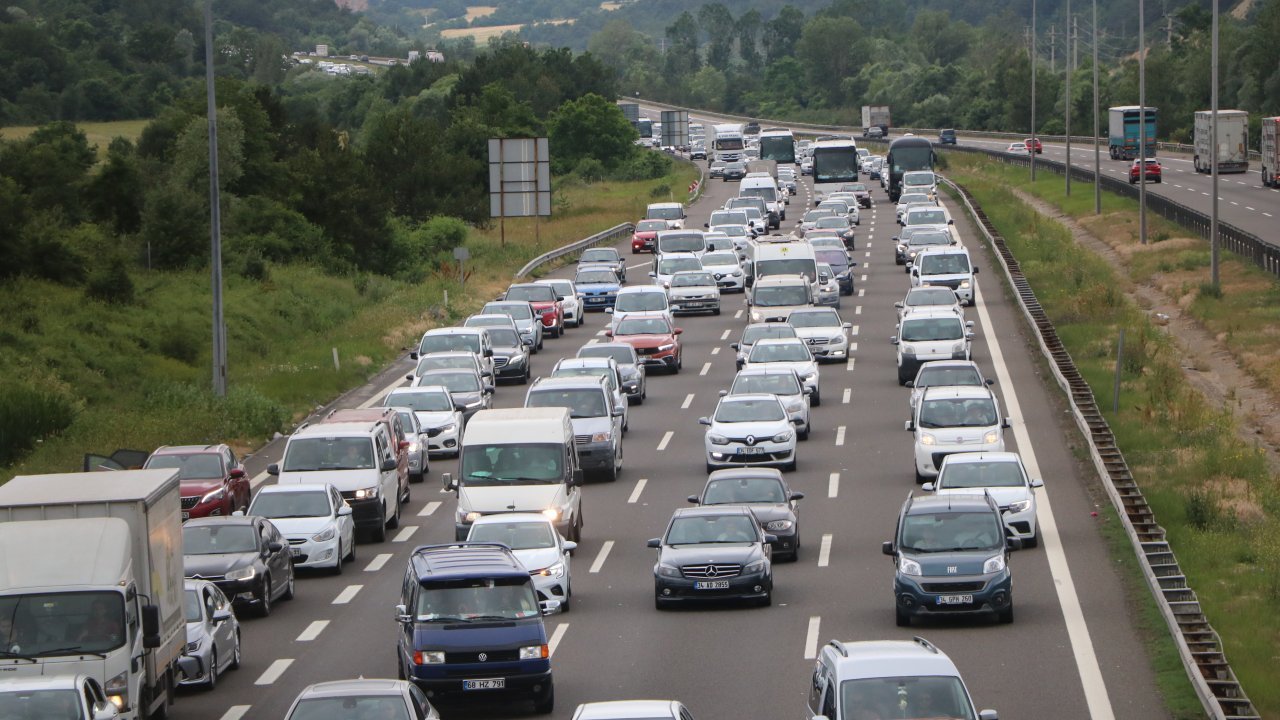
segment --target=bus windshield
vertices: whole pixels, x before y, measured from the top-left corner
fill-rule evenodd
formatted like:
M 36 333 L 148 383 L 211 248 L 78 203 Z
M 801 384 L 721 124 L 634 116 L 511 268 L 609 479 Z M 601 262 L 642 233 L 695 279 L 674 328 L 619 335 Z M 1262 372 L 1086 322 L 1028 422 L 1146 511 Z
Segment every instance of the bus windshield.
M 760 140 L 761 160 L 773 160 L 781 164 L 785 163 L 790 164 L 795 163 L 795 144 L 794 139 L 790 134 L 777 136 L 763 136 Z
M 854 146 L 850 145 L 845 147 L 831 148 L 816 148 L 813 155 L 814 181 L 820 183 L 851 182 L 858 179 L 859 161 L 859 156 Z

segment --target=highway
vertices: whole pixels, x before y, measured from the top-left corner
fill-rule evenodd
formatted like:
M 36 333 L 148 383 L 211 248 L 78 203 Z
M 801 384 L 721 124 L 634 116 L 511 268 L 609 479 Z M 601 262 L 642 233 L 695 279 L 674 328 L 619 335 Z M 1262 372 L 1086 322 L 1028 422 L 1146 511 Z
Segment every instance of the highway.
M 977 324 L 974 353 L 1015 424 L 1008 441 L 1046 486 L 1039 492 L 1042 546 L 1013 554 L 1016 622 L 1002 626 L 991 620 L 919 623 L 912 629 L 894 627 L 891 591 L 893 567 L 879 545 L 890 538 L 898 509 L 914 486 L 911 465 L 911 435 L 903 430 L 909 392 L 894 381 L 895 302 L 907 292 L 907 277 L 893 261 L 893 207 L 877 187 L 873 209 L 864 211 L 854 259 L 861 263 L 854 296 L 844 298 L 840 313 L 853 327 L 851 360 L 821 366 L 822 406 L 813 410 L 813 437 L 800 445 L 798 471 L 789 475 L 790 485 L 808 496 L 799 504 L 803 548 L 797 562 L 775 565 L 774 605 L 766 608 L 726 606 L 660 612 L 653 607 L 652 551 L 644 543 L 662 532 L 669 515 L 705 481 L 700 415 L 709 414 L 735 374 L 733 343 L 747 320 L 741 295 L 726 295 L 722 316 L 683 317 L 684 369 L 679 375 L 650 374 L 647 402 L 632 409 L 622 475 L 615 484 L 591 483 L 585 488 L 583 541 L 573 561 L 574 609 L 547 619 L 558 698 L 554 718 L 569 718 L 577 703 L 613 699 L 669 697 L 682 700 L 698 719 L 802 717 L 817 645 L 832 640 L 929 638 L 958 664 L 978 707 L 999 709 L 1001 718 L 1143 720 L 1165 717 L 1142 642 L 1098 527 L 1107 517 L 1095 479 L 1080 470 L 1059 391 L 1048 389 L 990 254 L 981 246 L 959 207 L 950 207 L 963 240 L 979 259 L 979 302 L 968 314 Z M 179 720 L 281 719 L 296 694 L 311 682 L 356 677 L 395 677 L 393 607 L 409 553 L 416 544 L 452 541 L 455 498 L 440 492 L 440 473 L 455 470 L 455 461 L 432 460 L 428 482 L 415 486 L 400 526 L 384 544 L 363 543 L 343 575 L 300 576 L 296 600 L 278 604 L 269 618 L 243 621 L 244 662 L 211 692 L 182 692 L 171 714 Z M 602 334 L 605 315 L 596 314 L 533 357 L 535 376 Z M 349 406 L 376 402 L 411 367 L 407 357 L 341 402 Z M 736 184 L 712 181 L 689 213 L 689 227 L 700 227 L 712 209 L 736 192 Z M 499 704 L 443 708 L 445 718 L 530 716 L 528 706 Z M 257 484 L 284 447 L 277 440 L 246 462 Z M 522 406 L 525 386 L 501 386 L 495 406 Z M 799 219 L 810 198 L 809 180 L 791 203 L 785 228 Z M 632 283 L 646 281 L 649 255 L 628 255 Z

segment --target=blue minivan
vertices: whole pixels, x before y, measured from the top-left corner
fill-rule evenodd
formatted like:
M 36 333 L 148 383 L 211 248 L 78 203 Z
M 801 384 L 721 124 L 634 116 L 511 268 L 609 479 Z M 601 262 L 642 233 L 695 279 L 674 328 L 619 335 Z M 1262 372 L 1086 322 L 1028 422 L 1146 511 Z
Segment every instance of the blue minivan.
M 398 624 L 397 659 L 400 678 L 411 680 L 424 690 L 433 703 L 452 697 L 514 696 L 531 699 L 537 713 L 553 712 L 554 694 L 548 639 L 542 617 L 559 612 L 559 600 L 539 602 L 529 574 L 506 545 L 495 543 L 456 543 L 418 546 L 411 554 L 395 616 Z

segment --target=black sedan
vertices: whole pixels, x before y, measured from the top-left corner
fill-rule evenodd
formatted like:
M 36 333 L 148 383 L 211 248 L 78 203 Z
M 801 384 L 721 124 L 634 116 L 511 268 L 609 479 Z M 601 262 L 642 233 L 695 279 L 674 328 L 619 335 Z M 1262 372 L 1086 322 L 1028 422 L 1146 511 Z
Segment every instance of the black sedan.
M 209 517 L 193 519 L 183 525 L 184 575 L 188 578 L 212 581 L 237 605 L 254 605 L 261 616 L 269 615 L 273 601 L 292 599 L 294 595 L 295 575 L 289 544 L 270 521 L 258 516 L 234 516 L 230 517 Z
M 751 600 L 762 606 L 770 605 L 772 600 L 772 567 L 765 545 L 777 541 L 774 536 L 764 534 L 748 507 L 734 506 L 683 508 L 675 512 L 663 537 L 649 540 L 647 546 L 660 550 L 654 568 L 656 609 L 664 609 L 674 604 L 691 601 L 736 599 Z
M 514 329 L 492 327 L 487 329 L 492 344 L 495 380 L 512 380 L 520 384 L 526 384 L 531 376 L 528 349 Z
M 773 538 L 770 543 L 774 560 L 784 557 L 792 561 L 797 560 L 800 544 L 797 502 L 805 497 L 803 493 L 790 490 L 781 472 L 775 468 L 751 467 L 718 470 L 711 473 L 700 495 L 689 495 L 688 501 L 703 507 L 740 505 L 748 508 L 758 521 L 763 531 Z
M 463 405 L 464 421 L 468 419 L 478 410 L 491 408 L 494 385 L 484 382 L 474 370 L 462 369 L 433 369 L 421 374 L 415 382 L 415 386 L 426 386 L 439 385 L 448 389 L 455 403 Z

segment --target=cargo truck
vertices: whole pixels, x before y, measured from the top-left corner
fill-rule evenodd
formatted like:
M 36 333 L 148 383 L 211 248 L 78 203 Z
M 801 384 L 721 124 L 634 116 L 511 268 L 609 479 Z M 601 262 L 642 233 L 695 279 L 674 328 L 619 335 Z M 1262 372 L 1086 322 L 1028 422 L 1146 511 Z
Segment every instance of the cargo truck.
M 1235 110 L 1218 110 L 1217 135 L 1218 147 L 1217 160 L 1219 173 L 1243 173 L 1248 171 L 1248 116 L 1245 111 Z M 1213 160 L 1212 149 L 1212 111 L 1197 111 L 1194 118 L 1194 148 L 1193 165 L 1196 171 L 1202 173 L 1211 173 Z
M 617 103 L 627 120 L 634 126 L 640 118 L 640 106 L 636 103 Z
M 711 157 L 712 161 L 735 162 L 743 160 L 745 144 L 743 133 L 743 125 L 739 123 L 725 123 L 711 126 Z
M 863 137 L 868 137 L 868 130 L 873 127 L 879 127 L 882 137 L 888 137 L 891 122 L 889 106 L 872 106 L 868 105 L 861 107 L 861 112 L 863 132 Z
M 1269 187 L 1280 188 L 1280 143 L 1278 143 L 1278 125 L 1280 125 L 1280 117 L 1270 117 L 1261 119 L 1261 140 L 1260 144 L 1261 164 L 1261 172 L 1263 185 Z
M 1108 108 L 1109 126 L 1109 155 L 1111 159 L 1133 160 L 1140 156 L 1141 125 L 1144 114 L 1146 126 L 1146 148 L 1145 157 L 1151 158 L 1156 156 L 1156 132 L 1157 108 L 1147 107 L 1144 112 L 1140 106 L 1120 106 Z
M 178 681 L 196 672 L 195 659 L 181 656 L 187 641 L 184 608 L 183 548 L 178 470 L 119 470 L 108 477 L 95 473 L 19 476 L 0 487 L 0 615 L 12 621 L 0 658 L 0 677 L 15 678 L 85 674 L 98 681 L 121 718 L 140 720 L 166 717 Z

